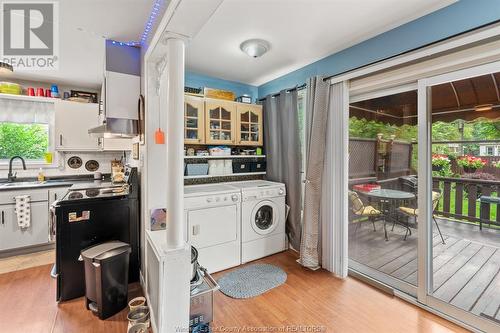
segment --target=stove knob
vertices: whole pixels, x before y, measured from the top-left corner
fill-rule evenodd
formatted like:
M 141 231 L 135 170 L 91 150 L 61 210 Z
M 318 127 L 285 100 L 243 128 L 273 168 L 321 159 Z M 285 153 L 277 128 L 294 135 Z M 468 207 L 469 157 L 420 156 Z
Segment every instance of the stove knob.
M 236 195 L 232 195 L 231 198 L 233 202 L 236 202 L 238 200 L 238 196 Z
M 220 197 L 216 197 L 216 202 L 219 202 L 220 201 Z
M 213 201 L 214 200 L 210 197 L 209 196 L 206 200 L 208 204 L 209 203 Z

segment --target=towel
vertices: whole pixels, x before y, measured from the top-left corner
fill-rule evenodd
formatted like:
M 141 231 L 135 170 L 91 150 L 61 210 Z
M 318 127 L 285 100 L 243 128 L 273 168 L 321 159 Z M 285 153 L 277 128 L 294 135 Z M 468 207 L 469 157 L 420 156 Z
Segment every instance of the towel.
M 20 228 L 26 228 L 30 227 L 31 218 L 30 205 L 30 196 L 28 195 L 20 195 L 15 197 L 15 210 L 17 218 L 17 223 Z

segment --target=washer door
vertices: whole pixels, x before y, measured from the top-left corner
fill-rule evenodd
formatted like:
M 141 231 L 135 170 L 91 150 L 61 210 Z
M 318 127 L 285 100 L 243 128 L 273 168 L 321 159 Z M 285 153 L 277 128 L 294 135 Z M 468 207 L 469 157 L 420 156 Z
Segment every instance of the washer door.
M 265 235 L 273 232 L 276 228 L 278 224 L 279 218 L 279 214 L 276 203 L 266 200 L 258 203 L 253 209 L 251 219 L 251 223 L 253 230 L 257 233 L 261 235 Z

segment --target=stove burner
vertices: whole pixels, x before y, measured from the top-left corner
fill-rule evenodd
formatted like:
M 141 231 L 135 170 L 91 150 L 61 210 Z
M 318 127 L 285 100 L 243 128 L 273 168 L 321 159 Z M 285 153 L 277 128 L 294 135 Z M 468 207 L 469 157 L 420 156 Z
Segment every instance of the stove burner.
M 68 199 L 72 200 L 79 199 L 83 198 L 83 194 L 79 192 L 72 192 L 68 195 Z
M 87 189 L 85 193 L 87 197 L 94 197 L 98 196 L 100 192 L 99 189 Z

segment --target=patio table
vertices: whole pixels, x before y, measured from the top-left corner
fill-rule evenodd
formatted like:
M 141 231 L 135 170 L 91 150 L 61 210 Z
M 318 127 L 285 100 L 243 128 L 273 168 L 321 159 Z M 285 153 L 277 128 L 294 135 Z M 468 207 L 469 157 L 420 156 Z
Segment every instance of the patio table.
M 370 199 L 374 199 L 379 201 L 381 210 L 384 216 L 384 228 L 385 240 L 388 241 L 388 238 L 386 225 L 388 221 L 394 224 L 398 224 L 406 228 L 411 235 L 411 231 L 408 224 L 404 224 L 398 221 L 396 214 L 396 208 L 403 205 L 406 201 L 417 198 L 414 193 L 397 190 L 389 189 L 377 189 L 369 192 L 362 192 L 362 194 L 366 196 Z

